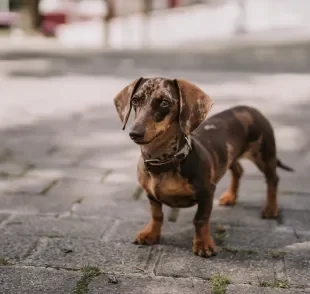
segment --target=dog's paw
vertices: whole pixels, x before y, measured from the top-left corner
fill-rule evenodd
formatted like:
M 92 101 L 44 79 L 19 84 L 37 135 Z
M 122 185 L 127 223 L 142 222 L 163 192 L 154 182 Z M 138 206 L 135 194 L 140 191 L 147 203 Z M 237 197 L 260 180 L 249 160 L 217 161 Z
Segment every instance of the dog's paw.
M 146 228 L 142 230 L 138 233 L 134 242 L 133 242 L 134 244 L 143 245 L 150 245 L 158 243 L 160 238 L 160 234 L 157 232 L 153 230 L 149 229 L 148 225 Z
M 194 254 L 199 256 L 202 257 L 209 258 L 209 257 L 217 255 L 216 247 L 212 237 L 210 236 L 206 238 L 205 238 L 202 240 L 198 240 L 194 239 L 192 249 Z
M 274 219 L 278 218 L 279 215 L 277 206 L 267 206 L 262 210 L 261 217 L 263 219 Z
M 220 197 L 219 201 L 219 205 L 224 206 L 234 206 L 236 203 L 236 197 L 237 199 L 236 195 L 235 195 L 228 191 L 224 192 Z

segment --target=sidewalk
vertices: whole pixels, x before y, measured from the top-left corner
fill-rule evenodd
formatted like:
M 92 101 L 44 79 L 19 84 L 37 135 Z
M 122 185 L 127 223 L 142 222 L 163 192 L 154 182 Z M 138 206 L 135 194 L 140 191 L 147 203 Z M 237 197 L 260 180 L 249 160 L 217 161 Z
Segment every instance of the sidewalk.
M 64 58 L 89 62 L 91 64 L 99 64 L 103 68 L 109 67 L 113 69 L 122 63 L 129 64 L 134 68 L 175 69 L 183 70 L 222 71 L 287 72 L 310 73 L 310 25 L 309 2 L 304 0 L 284 1 L 282 6 L 277 0 L 247 0 L 247 17 L 245 22 L 248 33 L 244 35 L 235 35 L 235 28 L 239 13 L 237 2 L 233 1 L 226 1 L 220 5 L 198 5 L 190 7 L 154 12 L 147 25 L 143 16 L 138 14 L 114 19 L 111 24 L 111 43 L 109 49 L 100 46 L 81 49 L 75 46 L 71 48 L 60 45 L 55 39 L 35 39 L 22 41 L 19 45 L 6 39 L 0 39 L 0 60 L 9 60 L 43 58 Z M 142 37 L 145 32 L 148 36 L 148 42 L 144 42 Z M 103 34 L 97 37 L 103 39 Z M 97 27 L 102 29 L 101 24 Z
M 281 209 L 281 219 L 268 221 L 259 218 L 266 192 L 264 179 L 254 166 L 244 161 L 245 171 L 238 204 L 232 208 L 218 207 L 217 199 L 227 186 L 229 179 L 228 174 L 218 186 L 212 214 L 212 230 L 220 253 L 212 259 L 204 259 L 193 255 L 191 248 L 193 233 L 192 219 L 195 209 L 183 209 L 176 223 L 167 222 L 168 210 L 165 206 L 165 223 L 161 243 L 152 247 L 132 245 L 135 234 L 149 219 L 148 201 L 144 196 L 137 201 L 132 200 L 138 186 L 135 171 L 139 150 L 123 132 L 111 98 L 132 79 L 125 78 L 77 76 L 73 74 L 44 79 L 29 76 L 17 77 L 9 75 L 0 75 L 1 90 L 0 109 L 0 136 L 2 144 L 0 150 L 0 293 L 7 294 L 29 293 L 64 294 L 70 293 L 115 294 L 121 293 L 132 294 L 241 294 L 245 293 L 288 294 L 310 293 L 310 220 L 309 174 L 310 168 L 309 138 L 309 75 L 272 75 L 216 73 L 200 73 L 205 82 L 199 84 L 215 101 L 212 114 L 236 104 L 246 104 L 258 107 L 272 121 L 276 134 L 280 159 L 296 168 L 296 173 L 280 172 L 279 202 Z M 196 82 L 189 74 L 184 72 L 182 76 Z M 150 69 L 148 75 L 158 74 Z
M 0 39 L 0 61 L 27 59 L 64 59 L 71 60 L 75 63 L 86 62 L 99 65 L 103 68 L 115 68 L 124 63 L 134 68 L 175 69 L 175 70 L 230 71 L 283 72 L 310 73 L 310 30 L 289 30 L 287 31 L 264 32 L 240 36 L 230 39 L 188 42 L 177 47 L 162 48 L 154 47 L 138 49 L 116 49 L 94 48 L 75 49 L 62 46 L 54 39 L 39 39 L 25 40 L 19 44 L 10 42 L 4 38 Z

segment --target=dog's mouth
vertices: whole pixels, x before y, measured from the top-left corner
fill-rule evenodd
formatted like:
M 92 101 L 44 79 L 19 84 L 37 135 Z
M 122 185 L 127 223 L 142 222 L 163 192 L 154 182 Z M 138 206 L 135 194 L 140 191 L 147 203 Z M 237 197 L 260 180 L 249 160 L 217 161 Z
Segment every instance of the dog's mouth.
M 160 132 L 156 135 L 150 140 L 146 141 L 142 139 L 137 139 L 133 140 L 136 144 L 141 145 L 146 145 L 152 143 L 156 138 L 160 136 L 163 132 L 162 131 Z

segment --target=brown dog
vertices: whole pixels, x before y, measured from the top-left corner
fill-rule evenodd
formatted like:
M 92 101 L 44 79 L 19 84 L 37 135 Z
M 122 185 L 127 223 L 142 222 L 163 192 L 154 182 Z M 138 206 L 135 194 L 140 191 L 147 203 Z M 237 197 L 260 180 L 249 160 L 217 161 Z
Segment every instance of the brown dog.
M 135 244 L 153 244 L 159 240 L 163 221 L 162 203 L 178 209 L 197 205 L 197 211 L 194 218 L 195 234 L 193 242 L 193 252 L 199 256 L 208 257 L 216 254 L 216 248 L 210 232 L 210 217 L 216 185 L 228 168 L 232 173 L 231 183 L 227 191 L 220 199 L 220 205 L 234 205 L 237 199 L 239 181 L 243 171 L 238 159 L 244 157 L 253 161 L 265 176 L 267 184 L 267 199 L 262 214 L 262 218 L 274 218 L 278 216 L 277 194 L 278 176 L 276 172 L 277 166 L 292 172 L 290 167 L 285 166 L 277 159 L 275 139 L 271 125 L 261 113 L 250 107 L 240 106 L 229 109 L 204 120 L 213 103 L 209 96 L 196 86 L 184 80 L 173 80 L 162 78 L 139 78 L 125 88 L 115 97 L 114 101 L 124 129 L 132 108 L 135 112 L 135 119 L 131 127 L 130 134 L 131 139 L 141 147 L 141 155 L 138 165 L 138 178 L 141 185 L 147 193 L 151 208 L 151 219 L 144 229 L 137 234 Z

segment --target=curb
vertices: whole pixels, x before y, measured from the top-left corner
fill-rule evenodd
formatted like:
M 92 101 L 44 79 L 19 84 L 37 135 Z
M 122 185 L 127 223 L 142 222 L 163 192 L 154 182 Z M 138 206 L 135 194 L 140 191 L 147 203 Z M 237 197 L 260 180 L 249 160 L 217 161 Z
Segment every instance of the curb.
M 53 50 L 20 50 L 16 49 L 9 52 L 5 51 L 0 52 L 0 60 L 13 60 L 36 59 L 42 58 L 49 59 L 64 59 L 72 65 L 76 63 L 90 63 L 99 66 L 112 68 L 125 66 L 131 69 L 142 68 L 169 70 L 210 71 L 230 71 L 253 72 L 283 72 L 306 73 L 310 73 L 310 40 L 300 41 L 300 42 L 276 44 L 251 44 L 248 46 L 239 46 L 231 44 L 219 44 L 212 48 L 208 47 L 191 50 L 187 49 L 166 49 L 110 50 L 65 50 L 61 49 Z

